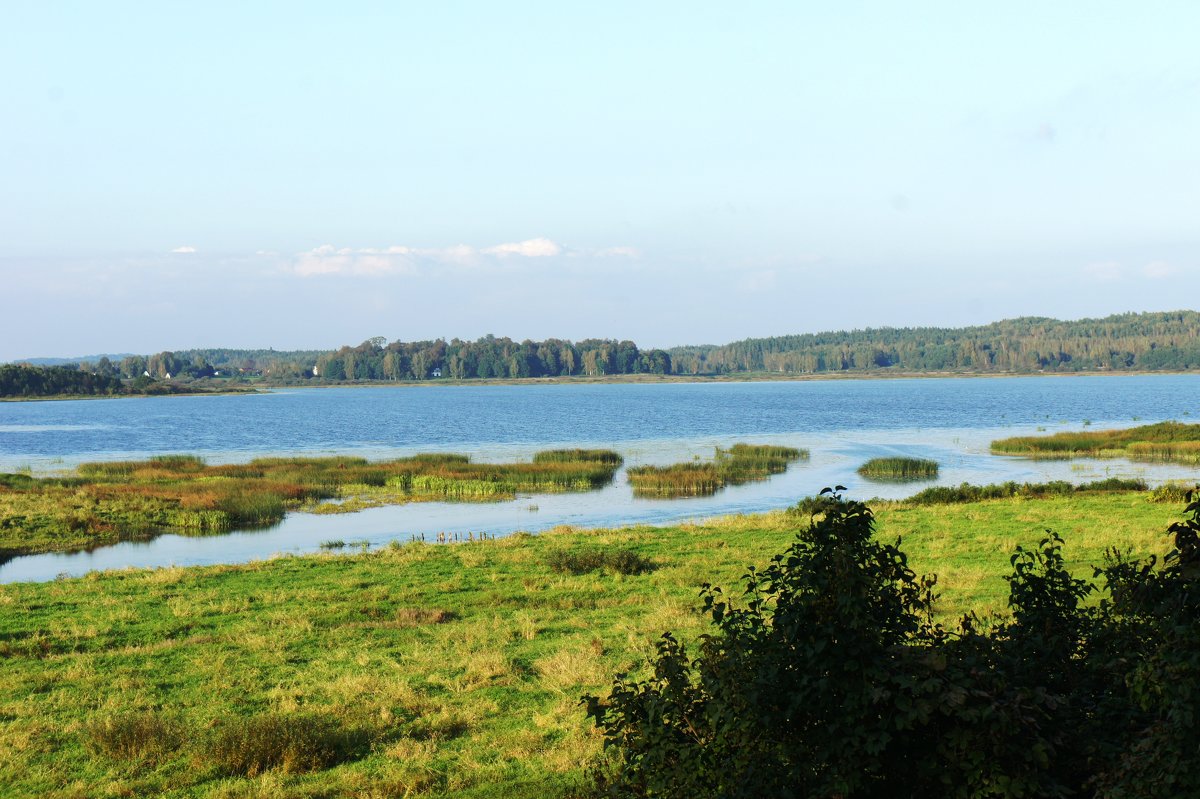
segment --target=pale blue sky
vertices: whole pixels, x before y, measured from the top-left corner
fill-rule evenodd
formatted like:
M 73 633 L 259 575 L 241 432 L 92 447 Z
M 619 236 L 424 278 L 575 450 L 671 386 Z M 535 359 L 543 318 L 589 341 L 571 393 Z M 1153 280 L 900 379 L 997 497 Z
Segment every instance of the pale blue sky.
M 1018 315 L 1074 317 L 1197 306 L 1200 276 L 1200 5 L 1193 2 L 493 3 L 46 2 L 0 3 L 0 270 L 5 300 L 0 322 L 0 358 L 214 346 L 332 347 L 369 338 L 605 336 L 659 346 L 864 326 L 980 323 Z

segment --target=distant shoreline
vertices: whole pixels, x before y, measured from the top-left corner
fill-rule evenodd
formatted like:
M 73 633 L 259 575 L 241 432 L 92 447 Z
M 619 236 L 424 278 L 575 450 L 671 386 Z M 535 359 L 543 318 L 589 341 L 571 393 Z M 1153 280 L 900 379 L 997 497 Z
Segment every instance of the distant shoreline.
M 628 374 L 593 376 L 507 378 L 474 378 L 457 380 L 446 378 L 434 378 L 426 380 L 372 381 L 342 381 L 335 383 L 257 383 L 256 387 L 264 389 L 320 388 L 419 387 L 453 386 L 583 384 L 738 383 L 747 382 L 791 382 L 857 380 L 886 380 L 928 378 L 933 379 L 960 378 L 966 379 L 1027 377 L 1036 378 L 1060 378 L 1094 376 L 1200 375 L 1200 371 L 1129 370 L 1124 371 L 1052 372 L 935 372 L 837 373 L 781 374 L 754 372 L 717 375 L 680 375 Z
M 264 386 L 253 387 L 203 390 L 180 391 L 153 393 L 93 394 L 4 397 L 0 397 L 0 402 L 29 402 L 52 401 L 90 400 L 139 399 L 158 397 L 233 396 L 234 395 L 263 393 Z
M 878 372 L 848 373 L 834 372 L 787 374 L 752 372 L 715 375 L 693 375 L 625 374 L 594 376 L 572 376 L 509 378 L 471 378 L 467 379 L 433 378 L 425 380 L 312 382 L 278 383 L 257 380 L 253 384 L 224 388 L 204 388 L 188 391 L 107 395 L 60 395 L 40 397 L 0 397 L 0 402 L 20 402 L 121 399 L 164 397 L 225 396 L 291 389 L 372 388 L 384 387 L 405 388 L 503 385 L 508 386 L 630 384 L 656 384 L 835 381 L 845 380 L 950 379 L 976 379 L 1026 377 L 1031 378 L 1062 378 L 1092 376 L 1104 377 L 1170 375 L 1200 375 L 1196 370 L 1169 371 L 1149 370 L 1097 370 L 1074 372 Z

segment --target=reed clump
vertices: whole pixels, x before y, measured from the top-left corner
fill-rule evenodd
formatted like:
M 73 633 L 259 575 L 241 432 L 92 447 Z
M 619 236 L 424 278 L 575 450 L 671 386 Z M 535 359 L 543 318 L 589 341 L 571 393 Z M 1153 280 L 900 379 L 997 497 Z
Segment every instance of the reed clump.
M 873 458 L 858 468 L 857 473 L 868 480 L 887 482 L 904 482 L 937 478 L 939 471 L 939 463 L 931 460 L 902 457 Z
M 619 466 L 624 461 L 619 454 L 610 450 L 588 449 L 558 449 L 539 451 L 533 457 L 533 463 L 572 462 L 596 462 Z
M 1120 430 L 1062 432 L 1047 436 L 1020 436 L 993 441 L 991 447 L 992 453 L 1045 459 L 1100 458 L 1125 457 L 1136 461 L 1200 464 L 1200 425 L 1169 421 Z
M 810 453 L 806 450 L 781 446 L 738 443 L 727 449 L 717 448 L 712 462 L 687 462 L 664 466 L 642 466 L 628 469 L 627 477 L 635 495 L 666 497 L 709 496 L 728 485 L 737 485 L 752 481 L 765 479 L 771 475 L 785 472 L 791 462 L 808 459 Z

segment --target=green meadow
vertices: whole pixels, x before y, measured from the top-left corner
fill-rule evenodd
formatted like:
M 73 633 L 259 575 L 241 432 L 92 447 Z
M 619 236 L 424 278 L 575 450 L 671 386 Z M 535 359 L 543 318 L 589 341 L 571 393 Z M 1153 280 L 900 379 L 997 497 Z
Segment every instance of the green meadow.
M 587 794 L 587 767 L 600 756 L 600 739 L 585 721 L 579 695 L 604 692 L 616 671 L 640 669 L 664 630 L 694 642 L 706 627 L 698 609 L 698 587 L 707 580 L 733 588 L 749 564 L 765 564 L 810 519 L 804 512 L 778 512 L 674 527 L 601 530 L 570 529 L 457 545 L 410 544 L 364 553 L 282 558 L 238 566 L 119 571 L 47 583 L 0 586 L 0 794 L 9 797 L 320 797 L 347 796 L 569 797 Z M 1010 555 L 1017 544 L 1036 544 L 1048 527 L 1062 534 L 1072 570 L 1086 578 L 1111 546 L 1142 555 L 1166 551 L 1168 526 L 1182 505 L 1152 501 L 1150 493 L 1125 491 L 931 505 L 875 503 L 881 539 L 901 538 L 914 570 L 939 574 L 940 612 L 948 624 L 970 609 L 985 618 L 1004 613 Z

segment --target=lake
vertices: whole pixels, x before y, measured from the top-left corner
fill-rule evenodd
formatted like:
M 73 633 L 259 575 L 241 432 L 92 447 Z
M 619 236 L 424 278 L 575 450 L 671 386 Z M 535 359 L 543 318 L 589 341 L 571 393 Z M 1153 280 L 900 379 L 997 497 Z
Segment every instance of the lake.
M 1064 479 L 1077 483 L 1111 476 L 1140 477 L 1151 483 L 1200 477 L 1196 468 L 1114 461 L 1035 461 L 989 455 L 988 444 L 997 437 L 1091 427 L 1101 429 L 1200 416 L 1200 374 L 955 379 L 836 380 L 734 383 L 447 385 L 280 390 L 254 395 L 171 397 L 0 404 L 0 471 L 58 472 L 90 460 L 136 459 L 164 453 L 195 453 L 212 463 L 244 461 L 267 454 L 356 454 L 375 459 L 435 451 L 461 452 L 483 461 L 527 459 L 539 448 L 598 447 L 620 451 L 628 466 L 711 457 L 714 447 L 740 442 L 788 444 L 810 450 L 812 458 L 767 481 L 726 489 L 713 497 L 669 500 L 635 499 L 620 471 L 611 487 L 584 494 L 523 496 L 514 501 L 488 504 L 422 503 L 333 516 L 292 513 L 276 528 L 209 537 L 166 535 L 144 542 L 125 542 L 87 552 L 17 557 L 0 566 L 0 582 L 50 579 L 105 568 L 226 563 L 316 551 L 323 540 L 340 539 L 374 546 L 424 535 L 538 531 L 562 524 L 593 526 L 670 523 L 716 515 L 777 509 L 840 482 L 854 498 L 903 497 L 926 485 Z M 915 485 L 872 484 L 854 473 L 863 460 L 887 454 L 936 459 L 942 466 L 939 480 Z

